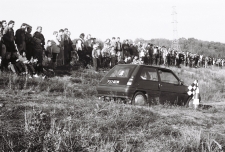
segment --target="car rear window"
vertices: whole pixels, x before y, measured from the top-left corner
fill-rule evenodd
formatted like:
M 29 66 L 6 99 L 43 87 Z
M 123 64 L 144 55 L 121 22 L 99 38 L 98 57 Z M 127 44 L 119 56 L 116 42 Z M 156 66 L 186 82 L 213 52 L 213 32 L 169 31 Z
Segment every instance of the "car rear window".
M 107 77 L 117 77 L 124 78 L 128 78 L 129 76 L 132 72 L 136 66 L 135 65 L 133 66 L 126 66 L 122 65 L 118 65 L 112 69 L 107 75 Z

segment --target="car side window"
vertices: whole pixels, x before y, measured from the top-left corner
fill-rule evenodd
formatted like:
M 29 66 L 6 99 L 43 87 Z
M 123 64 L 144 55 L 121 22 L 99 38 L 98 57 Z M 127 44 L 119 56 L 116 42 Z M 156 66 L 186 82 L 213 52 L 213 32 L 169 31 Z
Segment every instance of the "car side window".
M 109 77 L 114 77 L 127 78 L 132 71 L 133 67 L 122 67 L 119 66 L 115 67 L 115 69 L 111 72 L 113 73 L 109 73 L 108 76 Z
M 162 82 L 164 82 L 174 84 L 178 84 L 179 82 L 177 78 L 173 75 L 174 74 L 168 71 L 163 71 L 159 70 L 159 75 Z
M 158 78 L 156 69 L 152 68 L 144 67 L 142 70 L 140 77 L 142 80 L 158 81 Z

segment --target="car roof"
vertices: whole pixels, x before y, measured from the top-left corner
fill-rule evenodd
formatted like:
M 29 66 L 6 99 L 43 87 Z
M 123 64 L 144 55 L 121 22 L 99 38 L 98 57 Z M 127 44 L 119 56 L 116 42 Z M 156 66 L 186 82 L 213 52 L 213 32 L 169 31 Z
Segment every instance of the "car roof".
M 119 64 L 117 65 L 124 66 L 134 66 L 139 67 L 137 66 L 142 67 L 150 67 L 162 70 L 171 71 L 170 69 L 166 68 L 165 68 L 154 66 L 142 64 Z

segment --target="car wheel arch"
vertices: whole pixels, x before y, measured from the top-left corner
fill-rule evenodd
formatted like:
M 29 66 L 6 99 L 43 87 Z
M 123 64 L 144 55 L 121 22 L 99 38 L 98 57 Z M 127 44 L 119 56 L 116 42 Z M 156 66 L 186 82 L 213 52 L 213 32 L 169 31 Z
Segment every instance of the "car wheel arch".
M 133 93 L 132 100 L 133 100 L 136 93 L 139 92 L 143 93 L 147 98 L 148 100 L 148 96 L 146 91 L 142 90 L 137 90 Z
M 135 101 L 134 101 L 136 96 L 139 95 L 143 97 L 144 98 L 144 102 L 142 103 L 141 104 L 142 105 L 146 105 L 148 102 L 148 98 L 145 91 L 136 91 L 133 96 L 131 102 L 132 105 L 136 105 L 136 104 Z M 137 104 L 137 105 L 140 104 L 140 103 Z

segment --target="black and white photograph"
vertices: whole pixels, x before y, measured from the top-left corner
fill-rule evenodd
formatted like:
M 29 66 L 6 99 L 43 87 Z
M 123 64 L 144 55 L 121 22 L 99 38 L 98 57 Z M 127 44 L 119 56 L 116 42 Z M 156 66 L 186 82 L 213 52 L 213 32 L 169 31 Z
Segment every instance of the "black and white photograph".
M 0 152 L 7 152 L 225 152 L 225 20 L 225 0 L 219 0 L 63 0 L 1 0 L 0 19 Z

